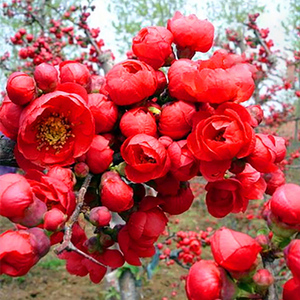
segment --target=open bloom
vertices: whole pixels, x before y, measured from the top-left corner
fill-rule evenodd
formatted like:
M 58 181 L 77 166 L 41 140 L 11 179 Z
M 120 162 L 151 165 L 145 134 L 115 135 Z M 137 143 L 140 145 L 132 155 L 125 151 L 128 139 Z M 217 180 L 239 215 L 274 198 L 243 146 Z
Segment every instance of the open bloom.
M 37 99 L 24 109 L 21 115 L 19 132 L 18 137 L 18 148 L 25 158 L 40 166 L 49 166 L 58 165 L 63 166 L 73 164 L 75 158 L 84 154 L 89 148 L 93 139 L 94 133 L 94 120 L 90 111 L 84 103 L 81 97 L 75 94 L 59 91 L 55 91 L 44 95 Z
M 170 168 L 170 159 L 166 149 L 157 139 L 151 136 L 144 134 L 137 134 L 137 135 L 127 138 L 121 147 L 121 154 L 127 164 L 125 168 L 125 172 L 128 179 L 132 181 L 137 183 L 141 183 L 164 176 Z

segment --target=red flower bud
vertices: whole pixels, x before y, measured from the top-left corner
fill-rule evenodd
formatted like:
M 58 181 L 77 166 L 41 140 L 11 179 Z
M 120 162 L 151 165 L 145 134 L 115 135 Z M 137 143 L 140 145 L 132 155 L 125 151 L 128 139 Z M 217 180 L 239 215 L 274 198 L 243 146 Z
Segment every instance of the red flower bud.
M 271 274 L 269 270 L 265 269 L 261 269 L 257 270 L 253 277 L 253 281 L 260 287 L 267 288 L 274 283 L 274 278 L 272 274 Z
M 292 227 L 299 226 L 300 222 L 300 204 L 299 202 L 300 186 L 291 183 L 289 184 L 285 184 L 277 188 L 270 200 L 270 206 L 272 214 L 274 215 L 284 223 Z
M 194 14 L 186 17 L 181 14 L 180 12 L 176 11 L 172 19 L 168 20 L 168 28 L 173 34 L 174 38 L 174 42 L 177 46 L 180 49 L 188 48 L 194 51 L 207 52 L 211 47 L 213 43 L 214 33 L 214 27 L 209 21 L 205 20 L 199 20 Z
M 247 107 L 246 107 L 250 114 L 252 119 L 251 125 L 252 127 L 256 127 L 260 124 L 263 119 L 263 111 L 260 105 L 251 105 Z
M 238 272 L 245 272 L 249 271 L 256 261 L 258 253 L 261 251 L 261 247 L 253 238 L 246 234 L 228 229 L 224 227 L 215 232 L 211 239 L 211 249 L 215 260 L 218 264 L 224 268 L 229 271 Z
M 130 105 L 141 101 L 151 95 L 156 91 L 157 85 L 157 80 L 155 72 L 153 68 L 145 63 L 140 61 L 134 60 L 127 60 L 116 65 L 110 70 L 106 76 L 106 88 L 113 102 L 118 105 Z
M 103 206 L 98 206 L 100 207 L 94 207 L 90 212 L 89 219 L 91 223 L 95 226 L 99 227 L 104 226 L 108 226 L 110 221 L 111 221 L 111 214 L 107 207 Z
M 0 108 L 0 131 L 6 136 L 11 139 L 16 140 L 19 128 L 19 121 L 21 113 L 23 109 L 23 107 L 15 104 L 6 96 L 4 99 Z
M 173 35 L 169 30 L 164 27 L 158 26 L 149 26 L 141 29 L 138 33 L 133 39 L 132 46 L 133 53 L 137 56 L 139 60 L 144 61 L 155 69 L 162 67 L 167 59 L 172 53 L 172 49 L 171 45 L 173 41 Z
M 74 172 L 77 177 L 81 178 L 85 178 L 89 173 L 89 168 L 87 164 L 83 162 L 78 162 L 80 163 L 76 163 L 74 167 Z
M 196 300 L 200 299 L 203 300 L 213 300 L 221 298 L 222 281 L 221 274 L 215 263 L 212 261 L 208 261 L 203 260 L 196 262 L 190 269 L 186 281 L 186 285 L 185 287 L 188 299 L 191 300 Z
M 47 231 L 52 231 L 54 232 L 62 229 L 67 217 L 62 211 L 56 208 L 52 208 L 52 209 L 46 212 L 44 216 L 44 229 L 49 230 Z
M 292 278 L 286 282 L 283 287 L 283 299 L 281 300 L 300 300 L 300 284 L 296 282 L 294 278 Z M 300 92 L 299 95 L 300 97 Z
M 94 117 L 95 121 L 95 132 L 96 134 L 108 132 L 112 130 L 118 118 L 118 109 L 116 105 L 104 95 L 102 94 L 93 93 L 88 95 L 88 106 Z
M 100 190 L 101 200 L 102 205 L 106 206 L 110 210 L 116 212 L 121 212 L 130 209 L 133 205 L 133 191 L 131 187 L 124 182 L 121 178 L 118 173 L 110 171 L 103 174 L 101 178 Z
M 50 248 L 50 244 L 49 240 L 45 235 L 41 229 L 35 228 L 35 231 L 26 230 L 15 231 L 9 230 L 0 235 L 0 274 L 6 274 L 10 276 L 23 276 L 29 271 L 31 267 L 37 263 L 40 258 L 48 252 Z
M 158 128 L 160 133 L 163 135 L 169 136 L 173 139 L 176 140 L 180 139 L 184 137 L 191 131 L 192 127 L 192 120 L 193 116 L 196 111 L 194 104 L 189 103 L 182 101 L 172 102 L 167 104 L 163 106 L 159 120 L 159 124 Z
M 288 267 L 291 271 L 293 275 L 295 282 L 300 285 L 300 240 L 296 239 L 294 240 L 292 240 L 290 244 L 284 249 L 284 252 L 286 263 Z
M 87 67 L 84 65 L 80 63 L 73 61 L 65 61 L 61 63 L 60 63 L 59 67 L 60 73 L 60 77 L 61 83 L 70 82 L 76 83 L 82 86 L 88 91 L 90 91 L 91 81 L 91 76 Z
M 14 103 L 18 105 L 24 105 L 28 103 L 33 100 L 36 96 L 36 84 L 33 78 L 26 74 L 21 72 L 15 72 L 10 75 L 8 79 L 6 88 L 9 99 Z
M 125 112 L 120 121 L 120 129 L 123 135 L 127 137 L 129 137 L 137 134 L 142 133 L 155 137 L 157 134 L 157 126 L 155 120 L 155 119 L 151 113 L 144 107 L 137 107 Z
M 45 92 L 51 92 L 55 90 L 58 83 L 58 72 L 55 67 L 51 65 L 46 63 L 42 63 L 35 68 L 34 74 L 34 78 L 37 84 L 38 88 Z
M 285 184 L 285 176 L 283 172 L 279 169 L 276 171 L 271 173 L 267 173 L 263 174 L 263 177 L 267 184 L 266 194 L 271 195 L 273 195 L 277 188 L 282 185 Z
M 100 135 L 96 135 L 93 140 L 91 145 L 90 148 L 86 154 L 86 162 L 91 172 L 98 174 L 104 172 L 109 166 L 112 163 L 113 159 L 113 151 L 109 146 L 109 141 L 102 136 Z

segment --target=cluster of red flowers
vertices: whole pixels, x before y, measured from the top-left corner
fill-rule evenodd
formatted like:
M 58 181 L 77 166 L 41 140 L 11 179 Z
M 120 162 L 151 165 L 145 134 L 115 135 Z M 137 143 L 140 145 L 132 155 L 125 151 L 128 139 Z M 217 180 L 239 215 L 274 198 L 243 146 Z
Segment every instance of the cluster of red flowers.
M 21 28 L 9 39 L 18 51 L 19 58 L 25 62 L 19 65 L 19 70 L 27 70 L 32 71 L 36 65 L 45 62 L 56 65 L 65 60 L 65 55 L 71 55 L 63 48 L 72 45 L 75 53 L 74 59 L 79 62 L 84 63 L 88 66 L 91 71 L 95 71 L 101 67 L 102 63 L 99 59 L 99 55 L 104 54 L 113 57 L 111 53 L 102 49 L 104 42 L 99 36 L 100 31 L 99 28 L 90 28 L 87 23 L 91 11 L 96 7 L 92 5 L 76 6 L 72 5 L 68 8 L 64 9 L 60 7 L 55 8 L 56 19 L 48 19 L 45 14 L 40 14 L 42 9 L 53 9 L 52 5 L 46 2 L 44 7 L 40 8 L 38 1 L 32 0 L 14 0 L 9 4 L 5 2 L 2 5 L 4 16 L 11 18 L 17 15 L 24 19 L 24 24 L 35 24 L 39 30 L 36 34 L 28 33 L 25 28 Z M 4 60 L 10 58 L 6 56 Z
M 200 20 L 194 15 L 184 16 L 177 11 L 166 27 L 153 26 L 142 29 L 133 40 L 133 52 L 137 59 L 129 59 L 114 66 L 105 77 L 91 75 L 86 66 L 74 61 L 63 61 L 57 67 L 44 63 L 37 65 L 33 77 L 21 72 L 15 72 L 7 79 L 7 95 L 0 111 L 0 129 L 7 137 L 16 140 L 15 157 L 25 175 L 11 174 L 0 176 L 0 214 L 17 224 L 18 230 L 5 232 L 0 237 L 0 272 L 14 276 L 24 275 L 49 249 L 49 245 L 60 243 L 72 222 L 72 252 L 62 252 L 59 257 L 67 260 L 66 268 L 72 274 L 83 276 L 88 274 L 93 282 L 100 282 L 108 267 L 115 268 L 122 266 L 125 261 L 133 265 L 141 265 L 140 258 L 153 256 L 155 252 L 154 244 L 163 232 L 168 221 L 167 214 L 178 215 L 189 209 L 194 199 L 188 180 L 201 175 L 209 182 L 205 185 L 207 209 L 212 216 L 220 218 L 232 213 L 244 212 L 250 200 L 262 199 L 267 188 L 271 194 L 279 186 L 284 184 L 277 164 L 284 159 L 286 151 L 284 138 L 254 132 L 264 116 L 259 106 L 244 107 L 240 103 L 250 98 L 254 89 L 255 69 L 240 56 L 218 49 L 209 60 L 191 61 L 196 51 L 205 52 L 212 47 L 215 27 L 209 22 Z M 201 261 L 194 264 L 187 279 L 187 294 L 190 299 L 199 299 L 207 282 L 211 282 L 203 299 L 215 299 L 226 293 L 225 300 L 235 294 L 235 282 L 228 278 L 223 268 L 237 278 L 253 269 L 261 247 L 250 236 L 222 228 L 210 239 L 215 262 Z M 70 217 L 77 209 L 74 193 L 75 174 L 79 182 L 90 172 L 95 176 L 87 194 L 82 210 L 87 220 L 96 227 L 94 236 L 88 238 L 82 228 Z M 198 256 L 201 252 L 199 239 L 189 239 L 189 250 Z M 111 212 L 119 214 L 124 221 L 114 226 L 111 220 Z M 167 77 L 159 68 L 169 66 Z M 182 259 L 191 262 L 195 259 L 182 255 Z M 44 236 L 36 243 L 36 233 Z M 279 189 L 291 190 L 287 184 Z M 117 242 L 119 249 L 110 249 Z M 292 230 L 299 230 L 294 222 Z M 271 199 L 276 199 L 277 190 Z M 179 244 L 184 245 L 184 238 Z

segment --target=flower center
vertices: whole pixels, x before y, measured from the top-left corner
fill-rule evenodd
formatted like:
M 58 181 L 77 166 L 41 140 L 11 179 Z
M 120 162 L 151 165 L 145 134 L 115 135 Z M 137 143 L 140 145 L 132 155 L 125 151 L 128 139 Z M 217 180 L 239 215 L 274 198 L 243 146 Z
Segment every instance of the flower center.
M 44 146 L 46 151 L 51 147 L 59 152 L 63 147 L 66 143 L 69 138 L 75 136 L 72 133 L 72 128 L 73 124 L 70 124 L 69 119 L 62 114 L 54 113 L 49 116 L 40 119 L 37 126 L 37 134 L 36 136 L 38 141 L 38 145 L 37 149 L 40 151 Z
M 225 132 L 225 130 L 219 130 L 221 131 L 217 132 L 216 136 L 214 138 L 215 141 L 217 141 L 221 142 L 226 141 L 226 140 L 223 135 Z

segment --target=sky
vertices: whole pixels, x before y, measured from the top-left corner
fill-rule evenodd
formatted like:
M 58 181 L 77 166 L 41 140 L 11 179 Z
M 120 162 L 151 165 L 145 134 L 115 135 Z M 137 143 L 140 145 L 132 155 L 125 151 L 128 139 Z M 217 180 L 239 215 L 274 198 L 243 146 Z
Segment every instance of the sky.
M 258 20 L 258 25 L 262 28 L 270 28 L 270 33 L 269 37 L 273 40 L 275 44 L 275 48 L 281 49 L 288 46 L 285 40 L 285 35 L 283 27 L 281 26 L 281 22 L 287 18 L 288 14 L 287 5 L 286 6 L 287 1 L 281 0 L 261 0 L 259 4 L 265 4 L 266 6 L 265 12 L 261 14 Z M 116 50 L 117 46 L 116 42 L 114 38 L 114 30 L 112 25 L 112 21 L 118 17 L 108 11 L 107 8 L 108 1 L 100 0 L 95 1 L 96 8 L 89 20 L 92 27 L 99 27 L 101 30 L 101 37 L 104 41 L 107 49 L 111 49 L 116 57 L 116 62 L 117 62 L 126 58 L 121 56 Z M 195 13 L 201 20 L 207 18 L 204 10 L 196 12 L 194 10 L 194 5 L 196 0 L 191 0 L 186 7 L 187 14 Z M 279 4 L 281 8 L 280 12 L 276 9 Z M 205 5 L 206 0 L 202 0 L 200 3 Z

